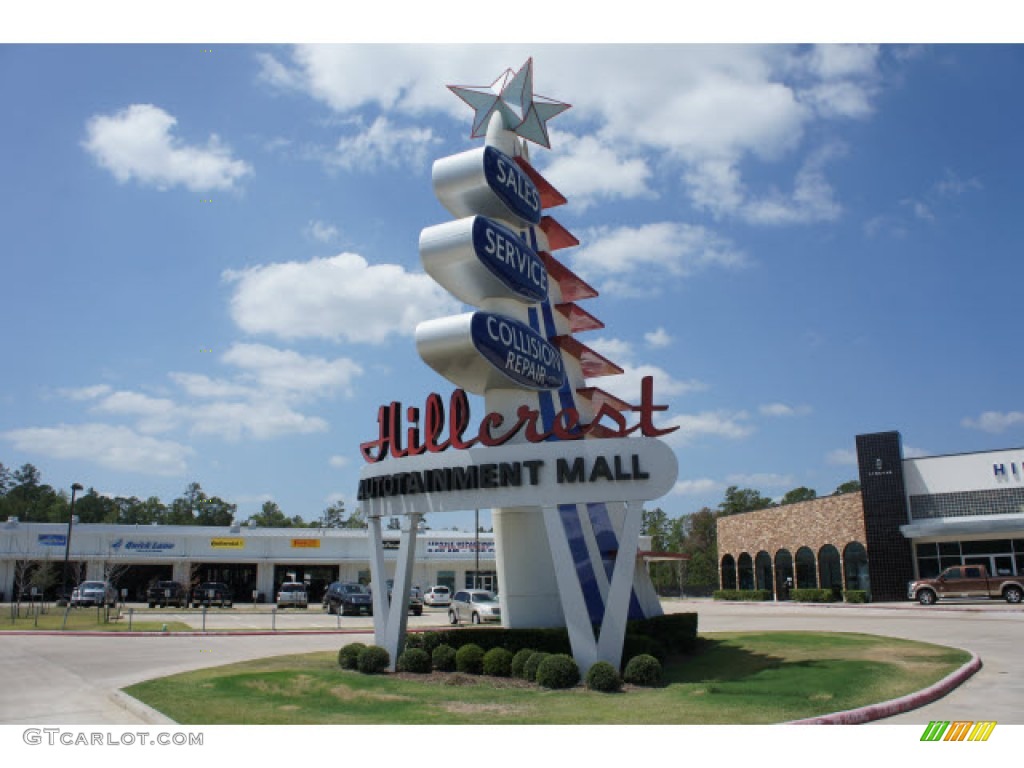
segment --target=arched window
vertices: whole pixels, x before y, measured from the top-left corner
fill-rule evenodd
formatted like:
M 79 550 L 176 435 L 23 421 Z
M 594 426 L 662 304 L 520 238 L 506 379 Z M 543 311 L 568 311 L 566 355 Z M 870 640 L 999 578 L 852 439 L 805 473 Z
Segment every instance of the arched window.
M 827 544 L 820 549 L 818 554 L 819 584 L 822 589 L 842 588 L 843 580 L 841 571 L 839 553 L 835 546 Z
M 756 589 L 763 590 L 772 591 L 772 560 L 770 555 L 765 551 L 760 551 L 755 558 L 755 571 Z
M 751 557 L 748 553 L 742 553 L 738 559 L 738 573 L 739 589 L 744 590 L 754 590 L 753 565 Z
M 816 568 L 814 553 L 807 547 L 802 547 L 797 550 L 795 560 L 796 582 L 796 587 L 800 589 L 812 589 L 817 587 Z
M 735 559 L 730 555 L 726 554 L 722 559 L 721 568 L 721 588 L 724 590 L 732 590 L 736 589 L 737 580 Z
M 843 557 L 845 574 L 845 584 L 847 590 L 859 590 L 870 591 L 870 583 L 866 550 L 860 542 L 851 542 L 844 549 Z
M 788 599 L 789 595 L 787 586 L 793 586 L 793 559 L 791 553 L 785 549 L 780 549 L 775 556 L 776 594 L 779 599 Z

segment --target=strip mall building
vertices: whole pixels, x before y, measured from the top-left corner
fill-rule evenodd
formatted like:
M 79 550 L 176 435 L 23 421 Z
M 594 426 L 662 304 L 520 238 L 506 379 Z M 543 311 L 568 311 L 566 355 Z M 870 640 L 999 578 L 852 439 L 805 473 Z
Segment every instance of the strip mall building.
M 146 587 L 154 580 L 173 580 L 187 585 L 201 581 L 222 581 L 231 586 L 236 601 L 251 602 L 255 595 L 262 601 L 273 602 L 276 589 L 283 581 L 302 581 L 309 585 L 311 601 L 319 601 L 327 585 L 335 580 L 370 582 L 369 537 L 365 529 L 321 529 L 176 526 L 153 526 L 82 524 L 73 526 L 69 557 L 71 580 L 102 579 L 109 574 L 118 588 L 127 591 L 127 600 L 144 600 Z M 496 589 L 493 533 L 480 533 L 478 558 L 473 533 L 426 530 L 417 536 L 413 583 L 425 589 L 438 584 L 460 589 L 478 583 L 482 588 Z M 58 583 L 47 591 L 59 589 L 65 554 L 67 524 L 0 522 L 0 600 L 10 600 L 17 589 L 24 563 L 49 563 Z M 392 578 L 399 545 L 399 531 L 388 531 L 384 541 L 385 564 Z
M 861 491 L 726 517 L 717 520 L 720 583 L 723 588 L 769 590 L 777 600 L 784 596 L 788 578 L 796 588 L 863 589 L 876 601 L 906 600 L 906 584 L 914 578 L 934 576 L 950 565 L 979 564 L 999 575 L 1024 575 L 1024 448 L 918 458 L 903 458 L 899 432 L 858 435 L 856 441 Z

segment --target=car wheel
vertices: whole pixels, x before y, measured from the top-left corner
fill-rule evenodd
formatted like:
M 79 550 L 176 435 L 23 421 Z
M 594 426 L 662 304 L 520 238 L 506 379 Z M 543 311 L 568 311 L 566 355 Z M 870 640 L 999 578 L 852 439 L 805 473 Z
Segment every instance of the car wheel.
M 471 624 L 477 625 L 481 623 L 480 615 L 478 613 L 474 612 L 471 617 Z
M 458 618 L 456 612 L 450 610 L 448 613 L 448 616 L 450 624 L 454 625 L 458 623 Z
M 936 594 L 932 590 L 926 589 L 918 593 L 918 600 L 920 604 L 925 606 L 932 605 L 936 602 Z
M 1021 589 L 1015 586 L 1010 586 L 1005 589 L 1004 593 L 1004 597 L 1008 603 L 1014 604 L 1021 603 L 1023 595 Z

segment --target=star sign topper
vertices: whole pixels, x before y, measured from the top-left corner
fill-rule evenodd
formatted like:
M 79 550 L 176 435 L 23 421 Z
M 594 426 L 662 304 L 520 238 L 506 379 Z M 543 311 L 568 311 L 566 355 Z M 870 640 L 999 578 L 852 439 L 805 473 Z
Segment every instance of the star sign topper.
M 496 112 L 501 115 L 504 127 L 521 137 L 546 148 L 551 148 L 546 126 L 547 121 L 570 108 L 569 104 L 556 101 L 533 93 L 532 57 L 516 73 L 509 68 L 489 86 L 447 86 L 451 91 L 475 110 L 471 138 L 484 137 L 492 115 Z

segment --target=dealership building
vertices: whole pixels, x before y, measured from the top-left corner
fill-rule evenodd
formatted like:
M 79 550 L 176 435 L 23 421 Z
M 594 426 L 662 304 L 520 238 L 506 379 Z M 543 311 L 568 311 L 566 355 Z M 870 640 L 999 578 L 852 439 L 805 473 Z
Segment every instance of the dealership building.
M 73 525 L 68 560 L 71 583 L 87 579 L 103 580 L 108 577 L 131 601 L 144 599 L 147 586 L 155 580 L 173 580 L 187 585 L 205 581 L 223 581 L 231 587 L 236 601 L 273 601 L 276 588 L 285 580 L 308 583 L 311 602 L 320 600 L 327 585 L 336 580 L 370 583 L 370 549 L 367 529 L 261 528 L 235 525 L 228 527 L 86 524 Z M 413 583 L 425 589 L 437 584 L 458 588 L 477 585 L 496 590 L 494 534 L 423 530 L 417 534 Z M 51 577 L 47 592 L 51 594 L 60 588 L 68 534 L 68 524 L 26 523 L 11 518 L 0 525 L 0 600 L 10 600 L 38 563 L 49 566 Z M 384 556 L 389 579 L 394 576 L 400 531 L 384 531 Z
M 721 518 L 717 521 L 720 583 L 723 589 L 757 589 L 770 591 L 775 599 L 784 599 L 787 586 L 841 590 L 866 590 L 874 601 L 906 600 L 907 583 L 915 578 L 934 576 L 948 566 L 981 564 L 996 575 L 1024 575 L 1024 448 L 904 459 L 898 431 L 859 435 L 856 442 L 861 491 Z

